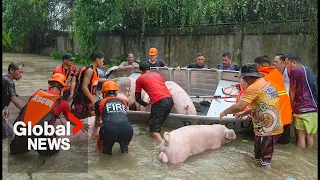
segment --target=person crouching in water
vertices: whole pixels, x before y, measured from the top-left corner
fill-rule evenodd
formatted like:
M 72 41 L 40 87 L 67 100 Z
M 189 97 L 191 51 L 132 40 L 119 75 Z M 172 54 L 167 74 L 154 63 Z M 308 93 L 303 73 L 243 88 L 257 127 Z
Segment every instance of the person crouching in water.
M 132 138 L 133 134 L 133 129 L 127 115 L 128 104 L 126 100 L 116 97 L 117 95 L 118 87 L 115 81 L 110 80 L 103 83 L 101 92 L 103 95 L 103 99 L 96 102 L 95 105 L 95 112 L 96 118 L 95 122 L 96 126 L 101 126 L 97 143 L 98 148 L 101 152 L 105 154 L 112 155 L 112 148 L 115 142 L 118 142 L 120 145 L 121 153 L 128 153 L 128 146 Z
M 48 122 L 48 124 L 53 125 L 61 113 L 63 113 L 67 121 L 71 121 L 68 119 L 75 116 L 71 114 L 70 108 L 68 102 L 62 99 L 64 87 L 67 86 L 65 82 L 66 78 L 63 74 L 59 73 L 55 73 L 48 81 L 49 86 L 48 90 L 41 90 L 41 89 L 32 95 L 25 106 L 21 110 L 19 114 L 17 119 L 15 120 L 14 124 L 20 121 L 24 121 L 26 125 L 30 122 L 32 127 L 36 125 L 44 126 L 44 122 Z M 16 134 L 10 145 L 10 155 L 14 155 L 23 154 L 29 151 L 28 148 L 28 139 L 30 136 L 18 136 Z M 54 155 L 60 151 L 58 150 L 49 150 L 47 142 L 46 145 L 46 150 L 36 150 L 40 155 L 45 156 L 50 156 Z M 48 138 L 52 139 L 55 138 L 55 133 L 53 136 L 47 137 L 43 134 L 39 136 L 33 136 L 32 134 L 31 138 Z M 89 125 L 87 124 L 83 124 L 82 129 L 88 131 Z M 75 125 L 72 121 L 70 125 Z M 18 132 L 20 128 L 18 125 Z

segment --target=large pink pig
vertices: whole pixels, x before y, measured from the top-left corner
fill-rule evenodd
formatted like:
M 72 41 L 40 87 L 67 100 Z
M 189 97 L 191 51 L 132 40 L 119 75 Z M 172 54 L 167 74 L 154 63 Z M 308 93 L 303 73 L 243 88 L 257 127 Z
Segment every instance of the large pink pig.
M 236 135 L 233 129 L 227 129 L 225 125 L 216 124 L 214 125 L 193 125 L 187 126 L 174 130 L 170 132 L 165 132 L 164 137 L 160 144 L 158 158 L 161 162 L 175 164 L 183 162 L 190 156 L 201 153 L 207 150 L 219 148 L 223 144 L 229 143 L 235 139 L 236 139 Z
M 69 138 L 73 139 L 86 140 L 90 140 L 95 139 L 97 138 L 99 134 L 100 126 L 95 126 L 95 116 L 94 116 L 83 119 L 82 118 L 82 122 L 85 123 L 89 124 L 89 130 L 87 131 L 83 131 L 81 130 L 79 131 L 75 134 L 70 136 Z M 68 122 L 64 119 L 57 119 L 54 125 L 56 126 L 61 124 L 66 125 L 66 122 Z M 71 125 L 71 132 L 72 134 L 73 127 L 75 127 Z
M 140 104 L 138 104 L 135 100 L 135 86 L 136 79 L 128 77 L 120 77 L 118 78 L 112 79 L 116 81 L 119 89 L 117 97 L 125 99 L 128 103 L 129 107 L 132 107 L 139 111 L 140 109 Z
M 165 84 L 168 89 L 172 95 L 174 105 L 171 112 L 173 113 L 180 114 L 195 115 L 197 114 L 196 109 L 189 95 L 176 83 L 172 81 L 166 81 Z
M 129 106 L 130 106 L 135 103 L 135 84 L 135 80 L 132 79 L 128 77 L 120 77 L 118 78 L 112 79 L 116 81 L 119 89 L 118 92 L 118 97 L 122 98 L 128 101 Z M 132 82 L 133 80 L 134 82 Z

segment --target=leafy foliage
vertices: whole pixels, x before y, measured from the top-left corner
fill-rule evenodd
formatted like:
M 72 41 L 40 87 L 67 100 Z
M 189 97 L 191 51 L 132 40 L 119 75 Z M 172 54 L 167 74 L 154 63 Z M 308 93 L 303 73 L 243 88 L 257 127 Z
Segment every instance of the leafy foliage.
M 102 31 L 106 31 L 136 29 L 140 31 L 141 35 L 146 35 L 155 28 L 165 28 L 178 27 L 183 31 L 188 30 L 190 35 L 196 27 L 221 24 L 245 25 L 255 23 L 261 23 L 267 25 L 273 22 L 287 22 L 291 21 L 300 22 L 304 21 L 309 23 L 307 30 L 312 36 L 312 44 L 315 48 L 318 40 L 317 25 L 318 1 L 314 0 L 196 0 L 92 0 L 3 0 L 3 28 L 8 34 L 12 41 L 12 47 L 17 50 L 21 50 L 26 40 L 33 34 L 37 34 L 44 32 L 48 29 L 71 30 L 79 42 L 81 50 L 81 56 L 85 57 L 93 51 L 97 49 L 101 40 L 98 34 Z M 261 33 L 266 32 L 262 28 Z
M 123 0 L 110 0 L 106 1 L 102 0 L 76 0 L 76 4 L 74 10 L 74 23 L 75 35 L 79 41 L 80 46 L 82 50 L 81 53 L 84 56 L 90 54 L 94 50 L 96 50 L 99 44 L 99 40 L 96 34 L 97 31 L 108 31 L 113 30 L 114 27 L 121 23 L 122 17 L 122 6 Z
M 68 31 L 72 30 L 72 21 L 73 23 L 72 14 L 72 9 L 74 8 L 75 4 L 75 0 L 49 0 L 47 5 L 48 13 L 47 17 L 48 21 L 48 29 L 68 30 Z
M 2 44 L 3 46 L 7 46 L 11 45 L 11 40 L 7 34 L 6 32 L 2 31 Z
M 4 0 L 5 7 L 5 11 L 3 13 L 3 27 L 4 31 L 8 32 L 9 37 L 11 37 L 12 43 L 11 45 L 14 50 L 21 52 L 23 49 L 25 41 L 31 34 L 35 34 L 39 33 L 44 32 L 46 28 L 45 24 L 46 24 L 47 9 L 45 8 L 48 0 Z
M 11 48 L 16 51 L 21 52 L 25 46 L 28 41 L 34 41 L 41 42 L 40 35 L 47 31 L 48 29 L 59 28 L 62 30 L 72 27 L 72 22 L 70 9 L 74 6 L 74 0 L 3 0 L 3 18 L 2 16 L 3 24 L 3 28 L 5 32 L 7 32 L 12 41 Z

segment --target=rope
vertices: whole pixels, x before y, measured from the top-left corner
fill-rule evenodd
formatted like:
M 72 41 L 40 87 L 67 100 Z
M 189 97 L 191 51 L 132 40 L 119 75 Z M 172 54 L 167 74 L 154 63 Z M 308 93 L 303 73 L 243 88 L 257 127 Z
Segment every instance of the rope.
M 236 84 L 229 86 L 222 89 L 223 93 L 227 95 L 223 98 L 225 102 L 237 102 L 237 100 L 226 100 L 231 97 L 237 98 L 236 97 L 238 96 L 239 92 L 237 92 L 233 94 L 232 93 L 235 87 L 239 87 L 241 85 L 239 84 Z M 231 88 L 230 92 L 226 92 L 227 89 L 230 89 Z

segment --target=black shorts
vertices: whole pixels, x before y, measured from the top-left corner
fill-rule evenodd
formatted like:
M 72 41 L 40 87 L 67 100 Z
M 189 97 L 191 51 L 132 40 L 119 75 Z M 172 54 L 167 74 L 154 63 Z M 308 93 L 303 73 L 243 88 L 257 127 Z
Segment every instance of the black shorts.
M 100 138 L 98 139 L 98 143 L 102 143 L 101 144 L 99 148 L 99 144 L 97 148 L 105 154 L 112 155 L 112 150 L 113 146 L 117 141 L 120 145 L 121 153 L 128 153 L 128 146 L 133 136 L 133 129 L 131 125 L 126 124 L 122 125 L 121 124 L 117 126 L 112 126 L 105 128 L 101 128 L 99 134 L 100 134 Z
M 278 144 L 288 144 L 290 140 L 290 128 L 291 124 L 286 124 L 288 125 L 284 125 L 283 128 L 284 130 L 280 137 L 279 136 Z
M 271 163 L 272 156 L 274 149 L 275 146 L 280 136 L 280 133 L 279 135 L 261 136 L 255 136 L 254 147 L 255 157 L 256 161 L 261 163 L 264 166 L 269 166 Z
M 173 101 L 174 100 L 170 97 L 171 98 L 164 98 L 160 100 L 151 106 L 150 121 L 149 119 L 150 128 L 150 132 L 155 132 L 159 133 L 161 132 L 161 128 L 166 119 L 171 111 L 174 104 Z

